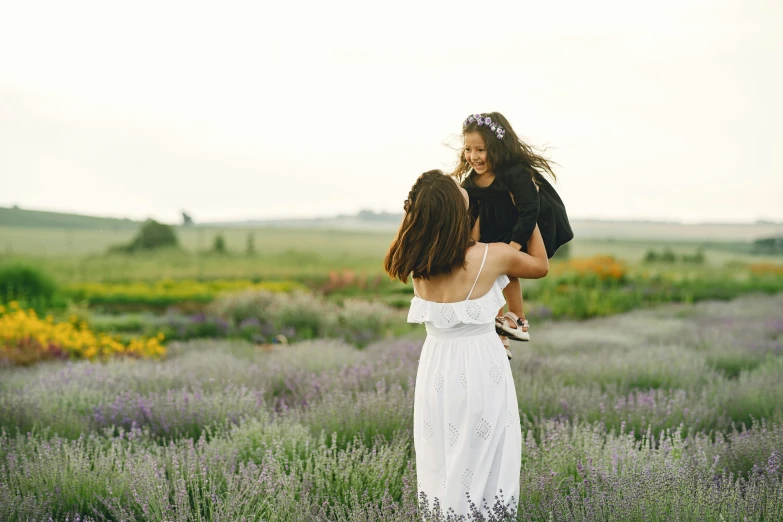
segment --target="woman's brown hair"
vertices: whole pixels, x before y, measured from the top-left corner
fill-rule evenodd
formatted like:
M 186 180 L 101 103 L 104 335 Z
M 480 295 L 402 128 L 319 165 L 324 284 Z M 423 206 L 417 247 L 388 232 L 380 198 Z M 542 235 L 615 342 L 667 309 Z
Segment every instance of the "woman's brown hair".
M 433 276 L 451 273 L 456 267 L 466 267 L 466 249 L 476 243 L 471 238 L 471 220 L 463 196 L 454 180 L 439 170 L 431 170 L 421 175 L 413 186 L 404 204 L 405 213 L 399 230 L 384 260 L 384 269 L 393 278 L 406 283 L 411 275 L 416 279 L 428 279 Z
M 488 125 L 480 125 L 474 120 L 463 127 L 462 135 L 471 132 L 478 132 L 483 137 L 487 152 L 487 158 L 491 169 L 497 176 L 505 168 L 515 163 L 521 164 L 529 170 L 534 179 L 539 175 L 547 173 L 556 181 L 556 176 L 550 162 L 517 136 L 508 120 L 499 112 L 484 113 L 481 117 L 489 117 L 493 123 L 501 126 L 505 132 L 502 138 L 498 138 Z M 452 174 L 460 182 L 464 181 L 470 171 L 471 167 L 465 158 L 464 146 L 459 153 L 456 169 Z

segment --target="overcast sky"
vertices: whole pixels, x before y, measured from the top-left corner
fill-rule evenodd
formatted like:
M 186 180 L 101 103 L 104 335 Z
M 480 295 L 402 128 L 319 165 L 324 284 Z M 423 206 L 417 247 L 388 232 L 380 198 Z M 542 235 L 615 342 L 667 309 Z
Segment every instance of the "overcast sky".
M 536 146 L 549 146 L 549 157 L 560 164 L 558 188 L 572 217 L 724 221 L 783 220 L 783 3 L 778 0 L 541 1 L 408 2 L 331 1 L 327 2 L 70 1 L 0 0 L 0 206 L 63 210 L 90 214 L 178 220 L 180 209 L 187 209 L 197 221 L 328 215 L 365 209 L 399 211 L 413 181 L 425 169 L 453 167 L 456 154 L 446 146 L 468 114 L 496 110 L 504 113 L 519 134 Z

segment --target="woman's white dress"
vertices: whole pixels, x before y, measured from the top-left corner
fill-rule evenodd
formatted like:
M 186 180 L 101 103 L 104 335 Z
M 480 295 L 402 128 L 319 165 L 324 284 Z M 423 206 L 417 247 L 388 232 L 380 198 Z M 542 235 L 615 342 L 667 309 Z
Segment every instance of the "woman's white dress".
M 453 303 L 437 303 L 413 297 L 407 321 L 426 324 L 427 336 L 421 354 L 416 381 L 414 411 L 414 440 L 416 456 L 418 491 L 425 494 L 431 507 L 436 497 L 444 514 L 451 508 L 459 515 L 467 515 L 470 511 L 468 497 L 485 515 L 484 502 L 491 508 L 502 495 L 504 504 L 515 511 L 518 505 L 521 458 L 521 432 L 516 393 L 508 359 L 503 345 L 495 331 L 494 321 L 498 311 L 505 303 L 502 290 L 510 280 L 501 275 L 486 294 L 471 300 L 472 288 L 465 301 Z

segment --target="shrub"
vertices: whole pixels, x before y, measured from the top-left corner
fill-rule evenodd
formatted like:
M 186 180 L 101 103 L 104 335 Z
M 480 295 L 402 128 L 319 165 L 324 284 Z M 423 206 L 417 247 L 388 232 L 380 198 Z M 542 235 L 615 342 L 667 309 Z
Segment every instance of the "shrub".
M 214 239 L 212 250 L 213 253 L 221 254 L 225 254 L 227 251 L 225 240 L 222 234 L 217 234 Z
M 305 287 L 293 281 L 265 281 L 256 283 L 251 280 L 227 280 L 200 281 L 192 280 L 159 280 L 152 284 L 140 281 L 129 283 L 82 283 L 68 286 L 63 291 L 71 298 L 110 308 L 136 307 L 151 308 L 163 308 L 174 305 L 181 307 L 198 303 L 209 303 L 220 294 L 245 290 L 267 290 L 271 292 L 288 292 Z
M 308 339 L 319 337 L 339 337 L 361 346 L 384 335 L 391 325 L 403 322 L 402 313 L 382 303 L 347 299 L 341 306 L 318 295 L 297 291 L 285 294 L 258 289 L 225 296 L 218 299 L 208 307 L 208 314 L 224 318 L 242 337 L 251 340 L 261 338 L 268 339 L 279 332 L 291 340 Z
M 693 255 L 688 255 L 686 254 L 682 256 L 683 263 L 702 265 L 706 262 L 706 257 L 703 249 L 699 248 Z
M 102 333 L 95 333 L 83 322 L 74 317 L 72 321 L 64 322 L 55 322 L 51 315 L 40 319 L 35 311 L 22 309 L 16 302 L 11 302 L 8 307 L 0 306 L 0 337 L 4 341 L 0 346 L 0 359 L 7 360 L 17 364 L 30 364 L 41 360 L 57 358 L 62 359 L 102 359 L 119 355 L 138 358 L 145 357 L 159 358 L 165 354 L 165 348 L 160 344 L 164 338 L 163 333 L 151 338 L 132 339 L 126 343 L 113 336 Z
M 164 248 L 176 248 L 179 246 L 177 238 L 172 227 L 166 224 L 163 224 L 149 218 L 142 226 L 137 235 L 128 245 L 123 245 L 110 247 L 109 251 L 119 253 L 132 253 L 140 251 L 146 251 Z
M 650 249 L 646 251 L 643 261 L 645 263 L 653 263 L 657 262 L 659 258 L 658 254 L 655 250 L 651 249 Z
M 56 296 L 57 287 L 53 280 L 41 270 L 29 266 L 17 264 L 0 268 L 0 302 L 22 301 L 34 306 L 50 306 Z
M 345 332 L 346 340 L 358 345 L 363 345 L 370 341 L 375 339 L 378 335 L 382 335 L 388 327 L 401 319 L 399 312 L 380 302 L 369 302 L 356 299 L 346 299 L 338 312 L 338 319 L 341 329 Z
M 753 253 L 774 254 L 783 252 L 783 236 L 772 236 L 754 240 L 753 245 Z

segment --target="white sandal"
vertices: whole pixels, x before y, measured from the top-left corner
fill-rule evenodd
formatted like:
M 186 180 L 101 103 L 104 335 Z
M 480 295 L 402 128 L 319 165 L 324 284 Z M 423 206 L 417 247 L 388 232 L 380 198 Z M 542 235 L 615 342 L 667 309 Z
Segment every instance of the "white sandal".
M 505 348 L 509 362 L 512 358 L 512 354 L 510 350 L 510 343 L 507 337 L 502 337 L 501 340 Z
M 510 336 L 519 341 L 530 341 L 530 336 L 528 331 L 523 330 L 523 328 L 529 329 L 529 324 L 527 320 L 521 321 L 513 312 L 507 312 L 503 317 L 496 317 L 495 321 L 496 331 L 499 335 Z M 511 325 L 508 324 L 510 321 Z

